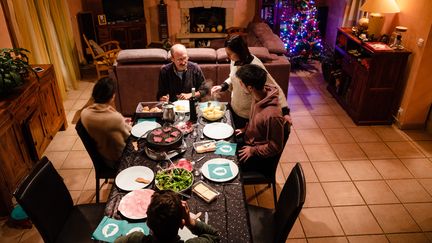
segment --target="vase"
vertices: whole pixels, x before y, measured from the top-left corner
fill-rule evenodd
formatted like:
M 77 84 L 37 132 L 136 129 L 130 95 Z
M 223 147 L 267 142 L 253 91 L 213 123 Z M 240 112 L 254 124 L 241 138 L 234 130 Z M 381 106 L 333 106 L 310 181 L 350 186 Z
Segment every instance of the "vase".
M 217 28 L 217 32 L 222 32 L 223 28 L 223 26 L 222 25 L 218 25 Z

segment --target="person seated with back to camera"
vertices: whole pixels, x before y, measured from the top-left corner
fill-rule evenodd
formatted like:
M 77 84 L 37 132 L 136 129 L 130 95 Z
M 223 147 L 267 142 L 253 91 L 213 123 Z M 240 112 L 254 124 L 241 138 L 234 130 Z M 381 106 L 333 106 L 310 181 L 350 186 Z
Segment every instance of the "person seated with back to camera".
M 123 151 L 126 146 L 126 140 L 130 135 L 131 127 L 122 115 L 114 108 L 114 104 L 116 88 L 115 82 L 111 78 L 105 77 L 97 81 L 92 92 L 92 96 L 94 103 L 83 109 L 81 113 L 81 121 L 84 127 L 90 136 L 95 141 L 97 149 L 104 158 L 107 165 L 112 168 L 116 168 L 116 164 L 121 156 Z
M 239 155 L 240 165 L 243 171 L 261 171 L 264 173 L 270 173 L 271 167 L 264 163 L 262 159 L 267 159 L 277 158 L 283 152 L 284 146 L 285 127 L 287 122 L 284 118 L 278 100 L 278 89 L 274 86 L 266 84 L 267 72 L 259 66 L 254 64 L 247 64 L 239 68 L 235 75 L 240 79 L 241 86 L 245 92 L 250 93 L 253 98 L 248 122 L 245 128 L 241 129 L 236 129 L 236 136 L 242 136 L 244 145 L 240 147 L 238 154 Z
M 125 236 L 121 236 L 115 240 L 115 243 L 176 243 L 183 242 L 178 235 L 178 230 L 186 226 L 194 234 L 198 236 L 187 240 L 186 243 L 205 243 L 220 242 L 220 238 L 217 231 L 209 225 L 190 217 L 188 204 L 180 199 L 179 195 L 172 191 L 168 190 L 163 190 L 161 191 L 156 191 L 152 196 L 151 202 L 147 210 L 147 224 L 150 229 L 150 235 L 144 235 L 144 233 L 139 231 L 131 233 Z
M 175 44 L 170 48 L 171 59 L 171 63 L 165 65 L 161 68 L 159 78 L 157 95 L 156 99 L 160 101 L 167 101 L 186 100 L 191 97 L 191 89 L 195 87 L 195 97 L 199 99 L 208 93 L 209 89 L 205 84 L 205 80 L 204 75 L 200 67 L 195 63 L 190 61 L 185 46 L 181 44 Z

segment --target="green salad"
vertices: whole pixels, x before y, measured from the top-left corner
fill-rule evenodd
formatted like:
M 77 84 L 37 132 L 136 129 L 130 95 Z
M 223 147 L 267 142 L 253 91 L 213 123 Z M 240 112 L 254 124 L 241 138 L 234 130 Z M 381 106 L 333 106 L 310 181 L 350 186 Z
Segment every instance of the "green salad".
M 184 190 L 188 188 L 192 185 L 193 181 L 193 176 L 191 172 L 183 168 L 173 168 L 171 169 L 167 169 L 158 171 L 155 177 L 156 183 L 156 187 L 160 190 L 171 190 L 175 192 L 179 192 Z

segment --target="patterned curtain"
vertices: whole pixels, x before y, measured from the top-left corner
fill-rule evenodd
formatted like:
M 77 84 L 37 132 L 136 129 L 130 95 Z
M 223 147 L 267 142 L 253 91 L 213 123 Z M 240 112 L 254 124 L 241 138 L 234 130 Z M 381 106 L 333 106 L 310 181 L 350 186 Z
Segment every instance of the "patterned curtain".
M 69 10 L 67 5 L 67 1 L 61 0 L 7 0 L 8 8 L 10 12 L 11 20 L 19 47 L 26 48 L 31 52 L 29 56 L 30 63 L 35 64 L 53 64 L 56 72 L 56 76 L 61 95 L 64 99 L 66 96 L 66 91 L 72 88 L 77 88 L 77 79 L 79 76 L 79 71 L 78 54 L 72 30 L 72 25 Z
M 363 15 L 362 11 L 360 11 L 360 7 L 362 6 L 365 1 L 366 0 L 347 0 L 347 3 L 345 8 L 342 26 L 356 26 L 358 21 Z

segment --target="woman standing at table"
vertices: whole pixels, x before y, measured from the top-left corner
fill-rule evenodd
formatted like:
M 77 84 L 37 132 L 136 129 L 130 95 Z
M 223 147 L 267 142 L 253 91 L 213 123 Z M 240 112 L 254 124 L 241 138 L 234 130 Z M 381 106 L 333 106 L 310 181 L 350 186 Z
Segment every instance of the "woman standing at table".
M 253 99 L 252 95 L 241 88 L 240 82 L 238 78 L 235 74 L 240 67 L 247 64 L 254 64 L 259 66 L 267 72 L 267 78 L 266 83 L 275 86 L 279 92 L 279 103 L 282 109 L 282 111 L 285 120 L 291 124 L 292 122 L 291 118 L 289 114 L 290 113 L 284 93 L 280 87 L 270 74 L 268 73 L 263 64 L 256 56 L 252 55 L 242 37 L 237 35 L 234 35 L 225 41 L 225 48 L 228 58 L 231 60 L 230 65 L 230 73 L 228 78 L 221 85 L 213 86 L 211 90 L 211 94 L 227 90 L 231 91 L 231 99 L 230 106 L 233 113 L 234 124 L 236 128 L 244 128 L 248 121 Z

